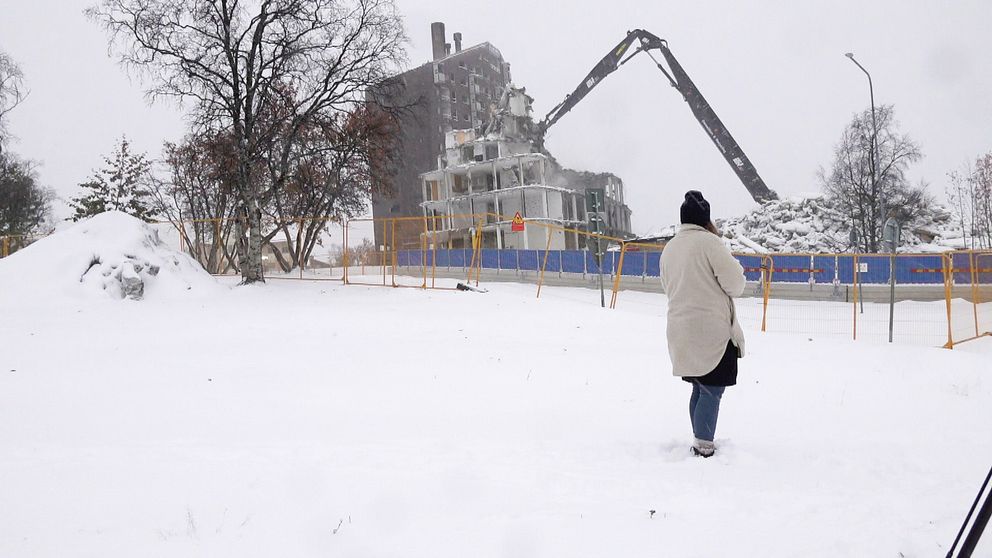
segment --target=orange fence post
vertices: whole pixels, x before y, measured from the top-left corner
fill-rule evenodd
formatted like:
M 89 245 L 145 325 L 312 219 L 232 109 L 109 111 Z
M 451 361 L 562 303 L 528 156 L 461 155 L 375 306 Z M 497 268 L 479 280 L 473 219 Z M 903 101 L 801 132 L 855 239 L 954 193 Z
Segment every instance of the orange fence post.
M 971 251 L 969 254 L 970 275 L 972 287 L 972 301 L 974 318 L 975 332 L 976 337 L 980 336 L 978 313 L 978 275 L 976 265 L 975 251 Z
M 423 220 L 424 231 L 421 246 L 422 251 L 421 256 L 421 262 L 423 281 L 422 286 L 423 290 L 427 288 L 427 266 L 426 262 L 427 258 L 428 240 L 428 218 L 424 215 Z
M 552 238 L 552 230 L 549 228 L 545 228 L 548 237 L 546 247 L 546 252 L 541 269 L 538 286 L 537 293 L 537 298 L 539 298 L 541 291 L 547 262 L 550 251 L 550 246 Z
M 397 250 L 396 241 L 396 219 L 392 219 L 391 227 L 392 235 L 392 243 L 390 244 L 391 252 L 390 262 L 391 266 L 391 279 L 393 288 L 397 286 L 396 281 Z
M 472 255 L 471 261 L 468 266 L 466 277 L 466 284 L 470 284 L 475 264 L 477 246 L 477 235 L 473 234 L 471 237 Z
M 343 234 L 343 251 L 342 255 L 343 275 L 342 281 L 344 285 L 348 284 L 348 228 L 349 221 L 346 217 L 342 222 Z
M 386 250 L 388 238 L 387 234 L 388 220 L 383 220 L 383 232 L 381 250 L 380 258 L 380 262 L 382 274 L 382 282 L 383 286 L 386 286 Z
M 942 264 L 944 280 L 945 300 L 947 324 L 947 333 L 948 339 L 943 348 L 952 349 L 954 345 L 952 323 L 952 299 L 953 269 L 953 257 L 948 254 L 942 254 Z
M 859 256 L 855 253 L 853 263 L 853 289 L 854 293 L 853 302 L 853 340 L 857 340 L 857 313 L 859 289 L 858 288 L 860 276 L 859 261 Z
M 4 236 L 2 240 L 2 257 L 7 258 L 9 255 L 9 236 Z
M 769 256 L 762 256 L 762 260 L 764 263 L 762 271 L 761 269 L 762 285 L 762 290 L 763 306 L 761 331 L 766 333 L 768 301 L 769 301 L 771 277 L 773 262 L 772 258 Z
M 627 243 L 623 242 L 621 246 L 620 256 L 614 280 L 613 289 L 610 306 L 611 309 L 615 309 L 616 301 L 617 301 L 625 255 L 627 247 Z
M 222 272 L 223 246 L 221 236 L 221 222 L 218 218 L 213 221 L 214 228 L 213 259 L 216 264 L 216 268 L 215 270 L 218 274 Z
M 478 240 L 477 242 L 479 255 L 478 256 L 476 266 L 476 287 L 478 287 L 481 275 L 483 242 L 484 238 L 482 228 L 484 224 L 484 217 L 479 219 L 477 231 Z
M 433 247 L 431 251 L 432 256 L 431 269 L 431 287 L 434 288 L 436 287 L 436 266 L 437 244 L 437 239 L 438 237 L 436 229 L 437 225 L 435 220 L 434 225 L 433 238 Z

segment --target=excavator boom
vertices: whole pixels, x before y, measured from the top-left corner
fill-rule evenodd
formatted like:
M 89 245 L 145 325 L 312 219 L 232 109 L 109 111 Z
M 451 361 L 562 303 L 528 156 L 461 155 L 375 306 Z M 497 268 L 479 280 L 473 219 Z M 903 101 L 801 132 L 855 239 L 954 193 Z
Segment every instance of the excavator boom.
M 665 41 L 646 31 L 638 29 L 631 32 L 598 63 L 573 92 L 558 105 L 552 109 L 538 127 L 541 143 L 547 129 L 567 113 L 607 76 L 640 52 L 647 52 L 658 68 L 668 79 L 671 85 L 680 92 L 696 118 L 756 202 L 761 202 L 778 199 L 777 194 L 767 187 L 746 155 L 689 77 L 669 49 Z M 652 55 L 652 51 L 659 51 L 669 67 L 667 68 Z

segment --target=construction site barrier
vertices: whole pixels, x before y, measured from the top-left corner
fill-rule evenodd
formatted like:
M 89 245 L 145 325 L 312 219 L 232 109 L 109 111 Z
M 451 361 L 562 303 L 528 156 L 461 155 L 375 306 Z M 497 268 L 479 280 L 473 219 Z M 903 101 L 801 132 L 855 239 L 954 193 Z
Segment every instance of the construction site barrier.
M 327 216 L 265 221 L 269 228 L 279 225 L 279 232 L 263 246 L 266 278 L 340 281 L 347 285 L 451 289 L 453 282 L 438 282 L 439 277 L 479 284 L 482 274 L 512 272 L 521 279 L 536 281 L 538 298 L 547 279 L 553 276 L 557 284 L 592 285 L 601 273 L 610 292 L 610 306 L 615 308 L 623 291 L 634 290 L 661 292 L 660 263 L 663 245 L 628 241 L 542 220 L 525 219 L 525 226 L 545 231 L 529 240 L 540 238 L 544 246 L 500 250 L 497 245 L 520 243 L 509 230 L 510 218 L 493 213 L 390 218 L 340 219 Z M 887 334 L 889 285 L 894 274 L 897 301 L 894 327 L 896 337 L 918 343 L 949 347 L 992 334 L 992 250 L 961 250 L 938 254 L 735 254 L 751 286 L 737 305 L 739 318 L 757 330 L 802 333 L 829 333 L 857 339 L 884 339 Z M 216 275 L 237 275 L 237 222 L 233 218 L 153 222 L 163 240 L 193 257 L 209 272 Z M 6 257 L 35 241 L 38 237 L 0 236 L 0 257 Z M 304 250 L 307 231 L 338 238 Z M 588 247 L 598 242 L 604 251 L 600 259 Z

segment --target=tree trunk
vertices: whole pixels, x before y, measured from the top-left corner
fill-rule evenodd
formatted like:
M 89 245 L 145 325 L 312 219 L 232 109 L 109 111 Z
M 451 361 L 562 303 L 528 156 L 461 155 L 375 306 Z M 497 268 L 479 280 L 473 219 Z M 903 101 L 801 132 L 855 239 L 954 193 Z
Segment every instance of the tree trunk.
M 253 191 L 250 195 L 247 211 L 248 231 L 248 240 L 247 253 L 243 259 L 242 274 L 242 284 L 250 284 L 265 281 L 262 265 L 261 253 L 262 249 L 261 216 L 261 210 L 258 206 L 257 197 Z

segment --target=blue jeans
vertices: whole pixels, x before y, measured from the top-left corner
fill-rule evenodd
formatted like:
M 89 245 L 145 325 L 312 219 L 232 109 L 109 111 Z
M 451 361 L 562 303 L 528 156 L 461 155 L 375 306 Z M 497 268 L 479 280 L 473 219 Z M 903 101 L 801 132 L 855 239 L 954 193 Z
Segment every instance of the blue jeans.
M 690 398 L 689 407 L 690 418 L 695 438 L 713 442 L 717 423 L 720 403 L 725 387 L 701 385 L 698 381 L 693 381 L 692 394 Z

